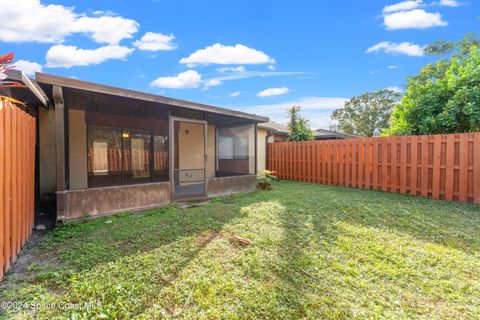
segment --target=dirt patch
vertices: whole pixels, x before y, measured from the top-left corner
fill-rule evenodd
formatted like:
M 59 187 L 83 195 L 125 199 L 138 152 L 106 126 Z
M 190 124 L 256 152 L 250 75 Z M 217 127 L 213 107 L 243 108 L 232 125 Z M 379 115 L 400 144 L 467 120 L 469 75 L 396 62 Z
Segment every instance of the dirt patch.
M 11 266 L 10 270 L 6 273 L 1 286 L 1 290 L 10 285 L 10 277 L 14 275 L 17 282 L 18 280 L 25 281 L 30 281 L 34 279 L 37 273 L 47 270 L 53 266 L 60 264 L 60 262 L 56 257 L 54 253 L 44 252 L 40 252 L 38 249 L 38 245 L 47 232 L 48 231 L 34 231 L 18 256 L 16 262 Z
M 221 235 L 220 232 L 216 231 L 212 231 L 206 234 L 203 234 L 197 237 L 196 242 L 196 243 L 199 248 L 203 248 L 205 247 L 215 239 L 219 237 Z

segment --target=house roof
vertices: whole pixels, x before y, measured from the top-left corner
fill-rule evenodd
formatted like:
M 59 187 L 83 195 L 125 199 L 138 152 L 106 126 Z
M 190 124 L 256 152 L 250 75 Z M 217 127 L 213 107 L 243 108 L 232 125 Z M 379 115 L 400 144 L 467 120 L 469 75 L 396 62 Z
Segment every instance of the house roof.
M 360 137 L 355 135 L 337 132 L 332 131 L 323 129 L 317 129 L 314 134 L 316 138 L 321 138 L 325 139 L 330 138 L 337 138 L 344 139 L 353 138 L 357 138 Z
M 258 128 L 262 128 L 273 132 L 277 134 L 281 134 L 286 135 L 289 133 L 289 129 L 288 126 L 271 121 L 267 121 L 269 122 L 259 124 L 258 127 Z
M 268 121 L 269 119 L 265 117 L 243 112 L 197 103 L 179 99 L 170 98 L 158 95 L 132 90 L 99 84 L 75 79 L 36 72 L 35 75 L 35 80 L 40 83 L 45 84 L 54 85 L 88 91 L 130 98 L 159 103 L 174 106 L 182 107 L 200 111 L 213 113 L 231 116 L 250 120 L 259 123 Z

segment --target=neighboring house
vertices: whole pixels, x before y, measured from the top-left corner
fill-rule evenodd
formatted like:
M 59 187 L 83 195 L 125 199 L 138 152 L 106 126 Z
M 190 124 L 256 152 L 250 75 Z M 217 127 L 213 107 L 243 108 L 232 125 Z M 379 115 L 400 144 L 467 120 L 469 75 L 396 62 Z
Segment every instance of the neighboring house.
M 128 210 L 140 210 L 164 205 L 176 201 L 185 201 L 223 195 L 239 191 L 246 192 L 255 190 L 257 165 L 257 123 L 269 121 L 266 117 L 156 95 L 41 73 L 36 73 L 35 80 L 31 80 L 51 102 L 48 107 L 37 106 L 38 132 L 37 175 L 37 196 L 40 201 L 56 200 L 57 219 L 62 221 L 79 219 L 87 213 L 91 216 L 95 216 Z M 12 96 L 23 100 L 32 106 L 38 103 L 18 91 L 12 90 Z
M 287 141 L 288 133 L 289 131 L 287 126 L 273 122 L 269 121 L 270 122 L 262 123 L 258 124 L 257 129 L 257 148 L 258 152 L 257 163 L 257 167 L 258 171 L 262 171 L 266 169 L 267 165 L 267 144 L 274 142 L 280 142 Z
M 343 133 L 322 129 L 316 129 L 314 133 L 315 140 L 329 140 L 344 139 L 359 138 L 359 136 Z
M 288 126 L 271 121 L 258 124 L 257 129 L 257 144 L 258 148 L 257 167 L 259 171 L 266 169 L 268 161 L 267 146 L 268 143 L 288 141 L 288 136 L 289 130 Z M 315 140 L 329 140 L 342 139 L 357 138 L 358 136 L 336 132 L 322 129 L 314 130 L 314 136 Z

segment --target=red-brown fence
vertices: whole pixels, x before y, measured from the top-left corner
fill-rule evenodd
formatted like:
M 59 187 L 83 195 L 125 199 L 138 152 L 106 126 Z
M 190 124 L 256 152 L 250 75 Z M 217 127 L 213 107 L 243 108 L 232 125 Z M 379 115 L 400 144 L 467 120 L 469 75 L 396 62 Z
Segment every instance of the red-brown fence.
M 480 204 L 480 133 L 466 133 L 443 135 L 391 137 L 299 142 L 286 142 L 272 143 L 268 145 L 268 168 L 276 172 L 279 178 L 283 179 L 378 190 L 390 192 L 408 193 L 414 195 L 429 196 L 435 199 L 456 200 L 462 202 L 472 202 Z
M 0 279 L 14 261 L 20 250 L 30 236 L 34 222 L 34 175 L 35 153 L 35 119 L 8 101 L 0 100 Z

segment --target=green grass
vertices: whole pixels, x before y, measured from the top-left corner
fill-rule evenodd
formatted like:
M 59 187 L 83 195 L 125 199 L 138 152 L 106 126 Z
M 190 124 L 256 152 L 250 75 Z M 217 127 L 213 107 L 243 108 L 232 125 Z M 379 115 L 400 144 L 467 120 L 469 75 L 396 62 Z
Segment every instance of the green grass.
M 32 257 L 31 265 L 24 274 L 7 276 L 6 285 L 0 294 L 0 300 L 39 303 L 93 303 L 91 309 L 67 310 L 39 308 L 35 310 L 10 310 L 6 317 L 14 319 L 157 319 L 162 318 L 193 319 L 363 319 L 367 318 L 396 319 L 478 319 L 480 312 L 480 207 L 386 193 L 283 181 L 274 184 L 274 191 L 235 195 L 225 198 L 212 200 L 210 204 L 185 210 L 173 206 L 133 215 L 127 213 L 78 224 L 68 224 L 47 235 L 37 247 L 29 250 Z M 254 240 L 254 245 L 244 246 L 229 242 L 231 235 Z

